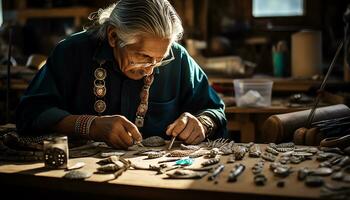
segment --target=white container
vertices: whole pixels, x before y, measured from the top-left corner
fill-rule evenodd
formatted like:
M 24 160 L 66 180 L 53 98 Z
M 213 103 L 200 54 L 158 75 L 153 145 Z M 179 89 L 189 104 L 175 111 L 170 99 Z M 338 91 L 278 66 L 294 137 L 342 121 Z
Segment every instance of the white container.
M 234 85 L 235 97 L 236 101 L 236 105 L 239 107 L 267 107 L 271 106 L 271 102 L 272 90 L 273 82 L 272 80 L 254 79 L 236 79 L 233 81 Z

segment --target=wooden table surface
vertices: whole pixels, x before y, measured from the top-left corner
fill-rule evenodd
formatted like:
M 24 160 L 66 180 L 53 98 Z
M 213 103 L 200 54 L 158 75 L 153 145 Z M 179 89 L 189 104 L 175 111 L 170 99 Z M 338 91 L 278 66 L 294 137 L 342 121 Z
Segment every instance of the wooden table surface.
M 315 159 L 302 162 L 301 164 L 290 164 L 295 171 L 285 179 L 286 183 L 284 188 L 278 188 L 275 183 L 282 178 L 275 177 L 269 169 L 270 162 L 265 162 L 264 173 L 268 180 L 266 186 L 256 186 L 253 181 L 253 175 L 251 169 L 254 164 L 258 162 L 259 158 L 250 158 L 247 154 L 242 161 L 237 161 L 232 164 L 226 164 L 226 161 L 229 156 L 221 156 L 221 163 L 225 163 L 225 169 L 218 179 L 218 184 L 208 180 L 207 176 L 198 180 L 175 180 L 166 179 L 166 174 L 158 175 L 154 171 L 138 170 L 128 170 L 115 180 L 110 180 L 113 176 L 109 174 L 94 174 L 89 178 L 84 181 L 70 180 L 61 177 L 66 173 L 64 170 L 49 170 L 44 167 L 44 162 L 30 163 L 0 162 L 0 182 L 12 185 L 29 185 L 34 188 L 52 189 L 77 193 L 82 193 L 100 195 L 106 195 L 110 197 L 123 197 L 129 199 L 182 199 L 214 199 L 247 199 L 251 198 L 256 199 L 315 199 L 320 198 L 320 188 L 312 188 L 305 186 L 303 182 L 297 180 L 297 170 L 302 167 L 316 168 L 319 163 Z M 80 170 L 86 170 L 94 173 L 99 165 L 95 163 L 101 158 L 89 157 L 82 158 L 70 159 L 68 163 L 72 164 L 82 161 L 87 165 Z M 247 167 L 236 183 L 228 183 L 227 180 L 229 173 L 233 166 L 238 163 L 242 163 Z M 149 160 L 144 156 L 135 157 L 129 151 L 124 157 L 132 161 L 141 165 L 148 166 L 148 164 L 154 164 L 161 160 L 167 159 L 167 157 Z M 196 158 L 192 167 L 199 167 L 204 158 Z M 329 176 L 324 179 L 334 184 L 345 184 L 332 181 Z

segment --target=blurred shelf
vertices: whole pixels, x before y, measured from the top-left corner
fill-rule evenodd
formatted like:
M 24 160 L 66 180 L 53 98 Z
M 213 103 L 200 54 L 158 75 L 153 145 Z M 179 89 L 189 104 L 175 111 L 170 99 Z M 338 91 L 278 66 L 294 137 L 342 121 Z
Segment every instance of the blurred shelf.
M 66 8 L 49 8 L 43 9 L 45 8 L 39 9 L 22 9 L 14 11 L 8 11 L 6 12 L 11 13 L 12 17 L 14 15 L 21 25 L 24 25 L 28 19 L 37 18 L 74 18 L 74 25 L 77 27 L 81 26 L 81 24 L 82 18 L 87 19 L 90 13 L 95 11 L 95 9 L 94 8 L 86 7 L 68 7 Z

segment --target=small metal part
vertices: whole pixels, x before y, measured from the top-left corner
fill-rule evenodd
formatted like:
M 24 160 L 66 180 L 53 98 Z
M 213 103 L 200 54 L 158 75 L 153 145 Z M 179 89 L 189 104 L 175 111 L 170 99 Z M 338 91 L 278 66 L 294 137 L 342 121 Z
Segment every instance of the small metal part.
M 226 144 L 219 148 L 220 152 L 222 152 L 223 155 L 228 155 L 233 153 L 233 148 L 232 150 L 234 143 L 234 141 L 230 141 L 230 142 Z
M 236 145 L 233 149 L 234 157 L 235 155 L 235 160 L 242 160 L 244 157 L 247 151 L 247 148 L 239 145 Z
M 203 163 L 200 164 L 205 167 L 208 166 L 216 164 L 220 162 L 220 156 L 215 157 L 217 158 L 212 158 L 208 160 L 203 162 Z
M 304 152 L 294 152 L 293 151 L 292 156 L 299 156 L 310 157 L 314 155 L 312 153 Z
M 261 150 L 259 145 L 257 144 L 253 144 L 249 149 L 249 156 L 252 157 L 256 158 L 261 156 Z
M 334 171 L 330 168 L 324 167 L 320 167 L 322 168 L 317 168 L 310 171 L 310 175 L 317 176 L 328 176 L 332 174 L 333 172 Z
M 293 142 L 290 142 L 286 143 L 281 143 L 276 145 L 276 148 L 293 148 L 294 150 L 295 144 Z
M 224 169 L 225 166 L 223 164 L 219 164 L 214 170 L 212 174 L 208 177 L 208 180 L 212 181 L 215 180 Z
M 212 148 L 208 154 L 207 153 L 208 158 L 214 158 L 218 155 L 220 154 L 220 150 L 217 148 L 213 148 L 213 150 Z
M 277 156 L 279 153 L 277 150 L 269 146 L 266 146 L 265 151 L 274 155 Z
M 238 164 L 236 164 L 230 172 L 228 179 L 228 182 L 236 182 L 239 175 L 241 175 L 245 169 L 245 165 L 244 165 L 240 163 Z
M 259 162 L 255 163 L 253 167 L 252 168 L 252 173 L 256 175 L 256 174 L 260 174 L 263 170 L 263 169 L 265 162 L 264 160 L 260 160 Z
M 267 180 L 266 176 L 263 174 L 256 174 L 254 177 L 254 181 L 255 185 L 260 186 L 262 186 L 266 184 Z
M 298 180 L 303 181 L 301 180 L 305 180 L 308 175 L 309 175 L 310 171 L 308 168 L 302 168 L 298 170 Z
M 282 147 L 278 148 L 277 146 L 276 150 L 279 152 L 287 152 L 294 151 L 294 147 Z
M 304 161 L 306 159 L 302 156 L 294 156 L 290 157 L 290 163 L 294 164 L 298 164 Z
M 305 181 L 305 185 L 311 187 L 321 187 L 324 183 L 324 182 L 323 178 L 322 178 L 318 176 L 307 176 Z
M 287 177 L 292 171 L 291 172 L 291 167 L 286 165 L 283 165 L 279 163 L 271 163 L 270 166 L 270 168 L 273 172 L 275 176 L 283 177 Z
M 274 156 L 274 155 L 270 153 L 264 152 L 261 156 L 263 159 L 271 162 L 274 162 L 276 158 L 276 156 Z
M 331 178 L 334 180 L 338 180 L 339 181 L 343 179 L 344 175 L 344 173 L 340 171 L 341 172 L 339 172 L 332 174 Z

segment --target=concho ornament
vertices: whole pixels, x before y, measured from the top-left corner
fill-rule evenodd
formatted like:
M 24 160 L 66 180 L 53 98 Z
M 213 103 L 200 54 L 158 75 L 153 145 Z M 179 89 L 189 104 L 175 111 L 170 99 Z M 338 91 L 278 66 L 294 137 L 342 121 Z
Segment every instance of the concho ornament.
M 96 69 L 94 73 L 96 79 L 99 80 L 104 80 L 106 78 L 107 74 L 106 70 L 103 68 L 100 67 Z
M 106 87 L 103 85 L 95 85 L 94 90 L 94 94 L 99 98 L 101 98 L 105 96 L 106 92 Z
M 103 113 L 105 111 L 106 107 L 106 103 L 102 100 L 97 100 L 94 105 L 94 108 L 97 113 Z

